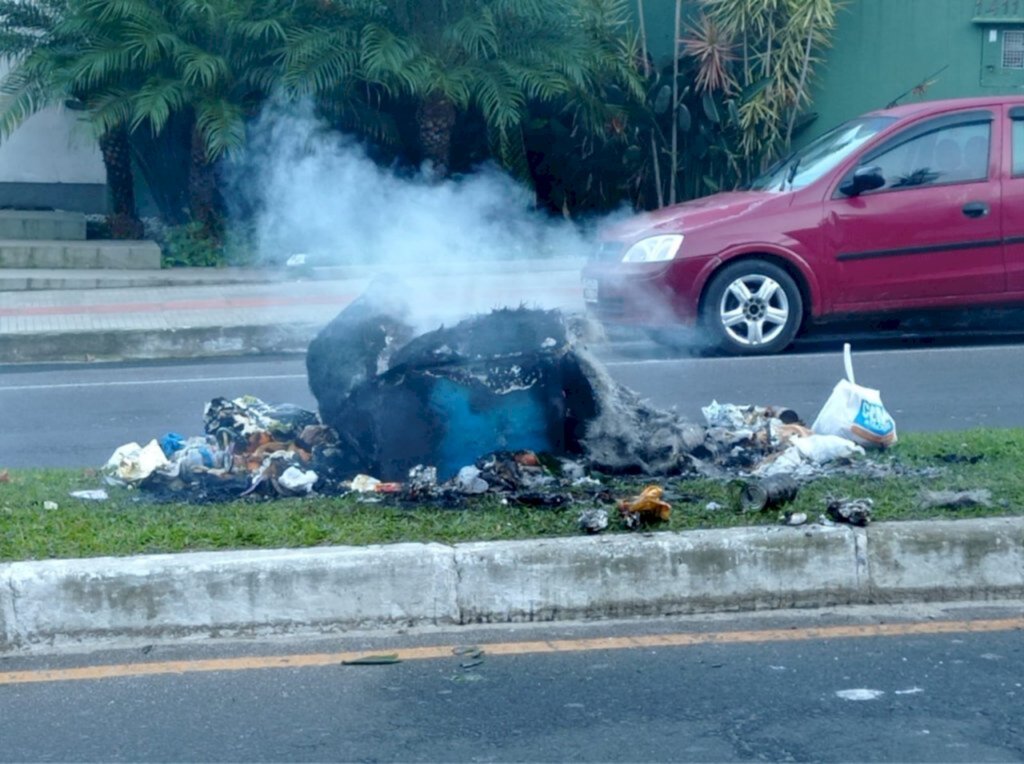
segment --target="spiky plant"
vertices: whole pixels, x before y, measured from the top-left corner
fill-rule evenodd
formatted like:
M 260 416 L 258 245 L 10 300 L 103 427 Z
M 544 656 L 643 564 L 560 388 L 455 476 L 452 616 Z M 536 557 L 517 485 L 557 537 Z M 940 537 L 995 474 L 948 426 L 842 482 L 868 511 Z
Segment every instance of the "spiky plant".
M 739 110 L 743 132 L 740 148 L 747 157 L 760 157 L 763 164 L 787 149 L 801 114 L 809 102 L 809 85 L 822 54 L 830 45 L 839 10 L 845 5 L 844 0 L 700 0 L 703 12 L 739 45 L 743 63 L 736 75 L 740 88 L 754 95 L 744 98 Z
M 723 31 L 715 20 L 705 14 L 701 14 L 697 21 L 689 26 L 687 34 L 682 40 L 683 48 L 686 55 L 696 59 L 698 66 L 695 86 L 701 91 L 716 91 L 729 95 L 736 89 L 737 84 L 731 68 L 732 64 L 737 58 L 733 39 Z

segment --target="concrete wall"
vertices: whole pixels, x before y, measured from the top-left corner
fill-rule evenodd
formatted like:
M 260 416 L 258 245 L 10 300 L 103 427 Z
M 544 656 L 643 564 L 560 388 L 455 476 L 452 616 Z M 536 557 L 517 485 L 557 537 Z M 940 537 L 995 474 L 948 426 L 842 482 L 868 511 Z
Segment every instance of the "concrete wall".
M 86 212 L 104 212 L 106 208 L 106 174 L 97 143 L 77 113 L 63 108 L 52 108 L 34 115 L 0 145 L 0 207 L 44 208 L 51 207 Z M 0 61 L 0 76 L 6 72 L 6 65 Z

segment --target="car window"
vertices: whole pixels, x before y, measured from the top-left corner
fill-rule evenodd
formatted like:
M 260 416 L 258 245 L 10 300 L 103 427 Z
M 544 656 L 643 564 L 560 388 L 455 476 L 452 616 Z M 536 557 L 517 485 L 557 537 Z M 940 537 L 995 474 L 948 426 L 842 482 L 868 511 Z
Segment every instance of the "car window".
M 1014 119 L 1012 123 L 1012 173 L 1015 177 L 1024 175 L 1024 120 L 1018 119 Z
M 894 118 L 876 116 L 852 120 L 826 133 L 789 157 L 779 162 L 747 186 L 750 190 L 769 191 L 783 191 L 804 187 L 820 178 L 876 135 L 894 122 Z
M 892 148 L 872 157 L 864 164 L 880 168 L 885 185 L 868 193 L 877 193 L 923 186 L 980 181 L 988 178 L 991 135 L 991 122 L 976 122 L 943 127 L 917 135 L 909 140 L 896 142 Z

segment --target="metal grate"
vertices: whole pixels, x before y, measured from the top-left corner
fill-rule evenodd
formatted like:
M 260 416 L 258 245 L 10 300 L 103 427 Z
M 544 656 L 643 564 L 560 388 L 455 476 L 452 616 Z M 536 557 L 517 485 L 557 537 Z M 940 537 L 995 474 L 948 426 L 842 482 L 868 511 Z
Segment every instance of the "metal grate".
M 1007 69 L 1024 70 L 1024 31 L 1004 31 L 1003 36 L 1002 59 L 1002 68 Z

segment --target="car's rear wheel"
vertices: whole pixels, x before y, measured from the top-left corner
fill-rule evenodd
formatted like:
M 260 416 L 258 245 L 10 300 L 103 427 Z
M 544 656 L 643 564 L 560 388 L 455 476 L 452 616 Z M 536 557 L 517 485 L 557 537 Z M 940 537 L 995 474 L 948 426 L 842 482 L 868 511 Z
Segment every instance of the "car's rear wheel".
M 761 355 L 779 352 L 790 344 L 799 330 L 803 316 L 803 303 L 800 291 L 792 277 L 782 268 L 765 260 L 749 259 L 729 265 L 717 273 L 708 285 L 702 307 L 702 321 L 717 346 L 728 353 L 739 355 Z

